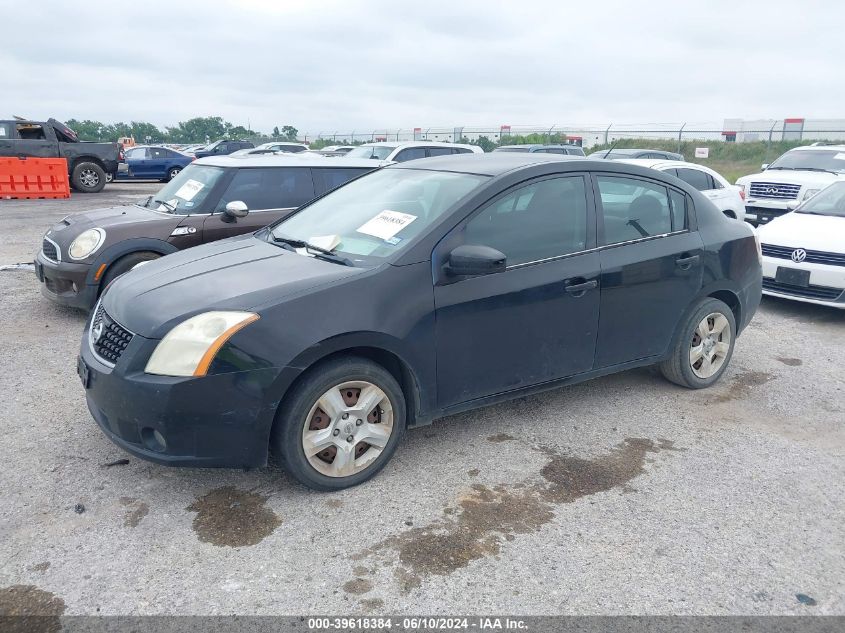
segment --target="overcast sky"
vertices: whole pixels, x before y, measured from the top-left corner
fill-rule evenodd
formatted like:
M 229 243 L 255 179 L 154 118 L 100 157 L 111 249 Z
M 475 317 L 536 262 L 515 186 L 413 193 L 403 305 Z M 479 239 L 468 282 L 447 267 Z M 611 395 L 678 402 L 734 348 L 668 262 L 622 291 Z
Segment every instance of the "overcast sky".
M 133 2 L 88 0 L 84 2 L 0 0 L 0 119 L 16 114 L 34 118 L 93 119 L 105 122 L 145 120 L 164 127 L 193 116 L 220 115 L 230 121 L 264 131 L 287 124 L 309 132 L 466 125 L 471 126 L 687 122 L 720 124 L 724 118 L 845 118 L 844 36 L 845 2 L 777 1 L 565 1 L 315 0 L 182 0 Z

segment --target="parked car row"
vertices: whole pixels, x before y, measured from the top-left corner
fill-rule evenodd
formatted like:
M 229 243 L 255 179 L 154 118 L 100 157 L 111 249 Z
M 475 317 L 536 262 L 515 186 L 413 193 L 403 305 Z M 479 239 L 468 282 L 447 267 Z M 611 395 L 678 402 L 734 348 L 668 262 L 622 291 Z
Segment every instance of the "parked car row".
M 328 491 L 361 483 L 376 474 L 390 459 L 405 429 L 445 415 L 633 367 L 658 363 L 667 379 L 689 388 L 704 388 L 717 381 L 729 364 L 736 341 L 753 316 L 761 297 L 760 247 L 750 226 L 730 219 L 695 187 L 668 172 L 619 161 L 591 161 L 537 152 L 498 152 L 485 155 L 472 151 L 389 163 L 367 157 L 330 158 L 303 153 L 212 157 L 193 161 L 146 202 L 67 217 L 46 234 L 35 266 L 45 294 L 51 299 L 92 309 L 81 346 L 78 370 L 92 415 L 107 436 L 131 454 L 167 465 L 260 466 L 275 452 L 290 475 L 312 487 Z M 410 147 L 376 144 L 367 151 L 397 158 Z

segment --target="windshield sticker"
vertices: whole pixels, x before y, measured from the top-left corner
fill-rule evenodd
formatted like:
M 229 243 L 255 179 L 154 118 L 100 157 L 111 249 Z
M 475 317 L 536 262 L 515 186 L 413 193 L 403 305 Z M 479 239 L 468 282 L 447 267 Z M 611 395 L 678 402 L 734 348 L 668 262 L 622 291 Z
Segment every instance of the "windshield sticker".
M 377 237 L 383 240 L 389 240 L 415 220 L 418 216 L 400 212 L 388 210 L 384 210 L 376 216 L 357 229 L 357 232 Z
M 326 250 L 331 250 L 337 247 L 341 241 L 339 235 L 329 235 L 325 236 L 316 236 L 309 238 L 308 242 L 313 245 Z
M 190 201 L 203 189 L 205 185 L 198 181 L 189 178 L 175 194 L 175 196 L 181 198 L 186 201 Z
M 840 152 L 840 153 L 835 154 L 834 157 L 835 160 L 845 160 L 845 153 Z

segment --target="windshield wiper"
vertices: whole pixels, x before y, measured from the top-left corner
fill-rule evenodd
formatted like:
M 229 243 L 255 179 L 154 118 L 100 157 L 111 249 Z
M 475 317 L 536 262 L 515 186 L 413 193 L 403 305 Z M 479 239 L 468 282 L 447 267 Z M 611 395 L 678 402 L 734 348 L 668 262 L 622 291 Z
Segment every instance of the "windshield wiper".
M 835 175 L 839 175 L 839 173 L 833 170 L 828 169 L 824 168 L 812 167 L 804 167 L 800 169 L 811 171 L 817 171 L 831 173 Z
M 337 254 L 331 250 L 327 249 L 311 244 L 306 241 L 292 238 L 276 236 L 271 233 L 271 238 L 274 242 L 288 245 L 290 248 L 287 250 L 293 250 L 297 248 L 303 248 L 314 256 L 332 262 L 348 266 L 355 266 L 350 260 Z
M 155 199 L 157 200 L 153 200 L 154 203 L 157 203 L 164 206 L 171 213 L 175 212 L 176 208 L 177 207 L 168 202 L 161 200 Z

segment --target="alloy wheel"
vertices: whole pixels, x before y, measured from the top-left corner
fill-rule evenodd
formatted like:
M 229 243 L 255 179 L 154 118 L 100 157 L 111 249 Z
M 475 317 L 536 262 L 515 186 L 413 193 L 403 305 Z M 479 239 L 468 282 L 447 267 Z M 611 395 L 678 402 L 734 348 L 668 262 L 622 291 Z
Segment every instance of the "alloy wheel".
M 335 386 L 328 390 L 314 403 L 305 419 L 302 434 L 302 447 L 309 464 L 321 474 L 332 477 L 347 477 L 365 470 L 377 459 L 387 445 L 393 431 L 394 416 L 392 404 L 383 390 L 374 384 L 364 381 L 348 381 Z
M 100 178 L 96 171 L 92 169 L 86 169 L 81 171 L 80 176 L 80 180 L 83 185 L 87 188 L 92 188 L 96 187 L 99 183 Z
M 721 369 L 726 361 L 730 348 L 732 334 L 729 320 L 723 314 L 716 312 L 708 315 L 701 320 L 693 333 L 689 353 L 690 364 L 695 376 L 704 379 L 711 377 Z

